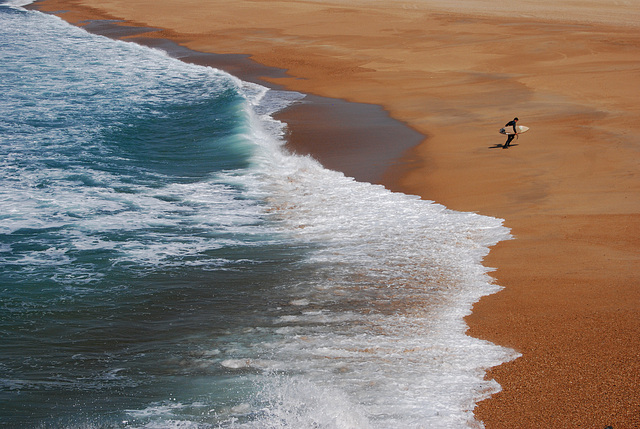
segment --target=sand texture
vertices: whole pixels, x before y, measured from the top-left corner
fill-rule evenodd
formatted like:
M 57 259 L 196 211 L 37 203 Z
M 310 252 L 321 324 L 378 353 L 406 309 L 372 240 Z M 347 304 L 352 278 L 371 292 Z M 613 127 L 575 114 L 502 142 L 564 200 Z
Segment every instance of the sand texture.
M 71 11 L 60 16 L 75 23 L 90 18 L 124 19 L 131 25 L 163 29 L 147 36 L 169 38 L 194 50 L 227 54 L 248 54 L 259 63 L 288 70 L 288 75 L 266 79 L 297 91 L 381 106 L 426 138 L 410 151 L 381 179 L 387 186 L 443 203 L 450 208 L 504 218 L 516 239 L 498 244 L 485 261 L 504 290 L 480 301 L 468 319 L 471 334 L 521 351 L 522 357 L 489 372 L 505 390 L 478 405 L 475 415 L 489 428 L 569 428 L 640 427 L 640 101 L 640 3 L 636 1 L 525 1 L 506 5 L 498 0 L 381 2 L 226 0 L 201 1 L 131 0 L 47 0 L 38 7 L 51 11 Z M 516 115 L 531 129 L 506 151 L 499 146 L 506 140 L 497 130 Z

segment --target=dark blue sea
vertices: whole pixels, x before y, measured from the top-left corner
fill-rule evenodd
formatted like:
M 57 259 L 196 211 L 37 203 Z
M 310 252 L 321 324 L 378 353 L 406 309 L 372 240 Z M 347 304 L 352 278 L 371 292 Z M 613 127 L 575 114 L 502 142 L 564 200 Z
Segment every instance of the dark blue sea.
M 161 51 L 93 35 L 49 15 L 3 4 L 0 13 L 0 426 L 10 428 L 464 428 L 474 421 L 474 404 L 500 388 L 495 382 L 483 380 L 485 369 L 514 357 L 512 351 L 466 336 L 463 318 L 481 296 L 497 291 L 481 262 L 491 245 L 510 236 L 499 219 L 451 211 L 438 204 L 357 181 L 284 149 L 286 125 L 273 119 L 272 114 L 304 98 L 303 94 L 273 90 L 240 80 L 216 69 L 182 63 Z

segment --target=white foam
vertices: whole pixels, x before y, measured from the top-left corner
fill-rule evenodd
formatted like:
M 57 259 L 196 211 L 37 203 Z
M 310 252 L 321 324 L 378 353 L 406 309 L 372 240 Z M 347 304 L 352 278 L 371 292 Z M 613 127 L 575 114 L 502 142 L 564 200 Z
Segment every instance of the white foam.
M 249 413 L 252 409 L 250 404 L 247 403 L 243 403 L 238 405 L 231 408 L 231 412 L 235 414 L 245 414 Z
M 0 3 L 0 7 L 5 6 L 5 7 L 20 8 L 28 5 L 33 3 L 35 1 L 33 0 L 4 0 L 4 2 Z
M 239 197 L 241 191 L 225 181 L 237 173 L 215 177 L 196 183 L 176 183 L 159 186 L 170 181 L 158 173 L 147 172 L 144 180 L 139 180 L 140 171 L 112 171 L 109 164 L 122 161 L 122 156 L 107 147 L 100 147 L 95 135 L 103 122 L 91 123 L 93 116 L 119 117 L 119 112 L 140 109 L 136 100 L 143 97 L 145 105 L 164 104 L 163 88 L 175 86 L 175 98 L 184 97 L 184 103 L 193 102 L 194 94 L 205 97 L 242 87 L 248 97 L 257 100 L 265 98 L 266 88 L 244 83 L 218 70 L 186 64 L 170 58 L 164 53 L 137 45 L 88 34 L 82 29 L 71 27 L 59 18 L 29 11 L 29 37 L 17 38 L 10 47 L 0 52 L 4 70 L 22 78 L 7 87 L 3 97 L 14 102 L 14 111 L 0 109 L 3 117 L 18 118 L 25 135 L 30 136 L 29 124 L 45 120 L 65 125 L 58 127 L 41 127 L 38 132 L 40 141 L 9 140 L 0 150 L 0 203 L 4 210 L 0 217 L 0 234 L 12 234 L 20 230 L 52 230 L 59 238 L 60 246 L 38 254 L 21 253 L 10 263 L 26 265 L 43 261 L 58 248 L 67 247 L 66 259 L 53 255 L 48 263 L 61 265 L 73 263 L 72 251 L 113 250 L 113 264 L 134 262 L 154 266 L 183 264 L 219 267 L 229 263 L 226 259 L 201 257 L 204 252 L 244 243 L 240 237 L 266 233 L 260 225 L 264 211 L 258 202 Z M 21 14 L 8 14 L 3 20 L 3 31 L 18 33 L 25 31 Z M 84 166 L 84 149 L 104 153 L 105 169 Z M 47 73 L 47 68 L 60 69 L 67 62 L 68 76 L 59 80 L 54 73 Z M 129 234 L 127 241 L 104 239 L 106 233 Z M 171 229 L 183 232 L 172 237 L 147 231 Z M 236 136 L 230 146 L 250 145 L 250 140 Z M 188 234 L 189 229 L 204 231 L 208 228 L 211 233 Z M 50 165 L 39 169 L 43 159 L 51 159 Z M 41 103 L 33 103 L 30 97 L 41 99 Z M 219 231 L 227 238 L 214 236 Z
M 246 187 L 267 201 L 273 221 L 295 240 L 310 244 L 315 248 L 306 261 L 318 275 L 296 288 L 293 303 L 314 303 L 315 310 L 282 315 L 274 332 L 281 338 L 272 344 L 259 344 L 256 353 L 268 352 L 291 372 L 302 374 L 306 382 L 341 392 L 366 416 L 371 427 L 465 427 L 474 422 L 473 411 L 476 402 L 499 390 L 497 383 L 483 379 L 487 368 L 517 357 L 515 352 L 465 335 L 466 327 L 463 318 L 480 297 L 500 290 L 487 274 L 491 270 L 481 265 L 489 247 L 510 236 L 501 220 L 470 213 L 453 212 L 440 205 L 408 195 L 390 192 L 383 187 L 355 181 L 338 172 L 327 170 L 311 158 L 293 155 L 282 149 L 282 125 L 265 115 L 249 113 L 252 124 L 252 139 L 261 149 L 256 154 L 252 174 L 244 178 L 260 185 Z M 268 408 L 265 414 L 275 413 L 279 422 L 311 417 L 295 405 L 279 400 L 276 409 Z M 271 395 L 278 397 L 296 381 L 273 375 Z M 329 406 L 325 392 L 309 399 L 319 410 Z M 347 306 L 360 306 L 358 311 L 342 309 L 341 301 Z M 343 422 L 330 427 L 351 427 Z
M 245 423 L 229 425 L 234 427 L 245 428 L 309 428 L 313 427 L 326 428 L 355 429 L 367 429 L 372 427 L 360 406 L 354 403 L 344 392 L 320 386 L 302 378 L 293 378 L 282 384 L 269 386 L 269 393 L 265 394 L 269 404 L 259 412 L 260 416 L 258 420 Z M 278 391 L 277 395 L 271 395 L 271 389 Z

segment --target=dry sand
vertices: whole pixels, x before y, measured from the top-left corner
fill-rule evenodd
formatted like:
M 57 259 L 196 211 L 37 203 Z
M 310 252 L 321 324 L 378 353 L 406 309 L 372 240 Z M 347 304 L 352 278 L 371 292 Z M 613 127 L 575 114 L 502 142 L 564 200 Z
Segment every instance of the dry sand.
M 235 0 L 63 0 L 48 0 L 41 6 L 48 10 L 72 10 L 62 16 L 71 22 L 92 18 L 124 19 L 133 25 L 165 29 L 150 36 L 167 37 L 197 51 L 249 54 L 261 64 L 288 69 L 289 77 L 268 79 L 299 91 L 383 106 L 391 115 L 428 137 L 383 178 L 386 185 L 462 210 L 504 218 L 516 239 L 498 244 L 485 262 L 496 269 L 495 278 L 506 289 L 479 302 L 468 320 L 471 334 L 520 351 L 523 357 L 489 371 L 505 390 L 476 407 L 476 416 L 489 428 L 535 428 L 539 427 L 640 428 L 640 102 L 640 4 L 636 1 L 540 0 L 519 2 L 511 6 L 496 0 L 383 2 Z M 496 131 L 516 115 L 532 129 L 507 150 L 495 147 L 505 140 Z

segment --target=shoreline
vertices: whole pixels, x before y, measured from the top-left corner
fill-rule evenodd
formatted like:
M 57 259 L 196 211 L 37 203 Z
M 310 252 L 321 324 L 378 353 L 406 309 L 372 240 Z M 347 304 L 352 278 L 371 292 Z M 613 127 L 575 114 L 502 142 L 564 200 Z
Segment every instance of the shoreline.
M 640 181 L 637 176 L 639 112 L 631 88 L 640 88 L 636 62 L 640 44 L 634 28 L 612 26 L 605 12 L 600 23 L 532 17 L 479 16 L 460 4 L 454 13 L 441 8 L 430 12 L 417 1 L 400 10 L 397 4 L 375 7 L 277 2 L 283 10 L 296 12 L 295 18 L 266 20 L 261 3 L 251 3 L 256 13 L 234 23 L 206 23 L 186 10 L 180 18 L 161 8 L 149 16 L 143 3 L 125 10 L 115 1 L 101 4 L 103 18 L 111 13 L 136 26 L 172 28 L 159 34 L 197 51 L 245 52 L 261 63 L 290 70 L 290 77 L 270 76 L 265 81 L 302 92 L 384 106 L 386 112 L 430 138 L 407 153 L 397 165 L 388 165 L 381 181 L 388 187 L 441 203 L 451 209 L 476 212 L 505 219 L 516 240 L 498 243 L 485 260 L 485 265 L 499 268 L 492 275 L 505 290 L 481 299 L 468 318 L 469 334 L 519 351 L 523 357 L 490 370 L 488 375 L 498 381 L 504 390 L 479 404 L 473 413 L 489 427 L 640 427 L 640 358 L 640 276 L 636 267 L 640 259 Z M 488 150 L 504 139 L 495 131 L 515 115 L 533 129 L 510 151 Z M 230 15 L 249 5 L 241 1 L 226 6 Z M 524 53 L 521 61 L 513 63 L 513 51 Z M 340 147 L 331 147 L 326 154 L 335 157 Z M 81 7 L 70 0 L 74 14 Z
M 304 99 L 276 113 L 273 117 L 287 124 L 286 147 L 300 155 L 311 155 L 326 168 L 338 171 L 359 181 L 381 184 L 383 177 L 391 167 L 401 162 L 402 154 L 422 141 L 425 137 L 404 124 L 392 118 L 380 106 L 353 102 L 306 93 Z M 163 37 L 154 37 L 161 29 L 130 26 L 123 22 L 94 18 L 80 26 L 91 33 L 163 50 L 170 56 L 185 62 L 220 69 L 245 81 L 259 84 L 275 90 L 290 90 L 275 83 L 268 80 L 288 77 L 285 70 L 259 64 L 243 54 L 222 54 L 194 51 Z M 389 142 L 392 137 L 403 143 L 397 146 L 390 146 Z M 34 3 L 36 10 L 41 2 Z M 349 141 L 346 145 L 335 143 Z
M 381 184 L 389 169 L 401 163 L 403 154 L 427 138 L 401 122 L 394 119 L 378 105 L 359 103 L 305 93 L 304 99 L 276 113 L 274 118 L 287 124 L 286 148 L 302 156 L 311 155 L 326 168 L 340 172 L 359 181 Z M 131 27 L 122 24 L 95 20 L 83 27 L 89 32 L 164 50 L 172 57 L 190 63 L 217 68 L 248 82 L 257 83 L 271 89 L 289 91 L 286 87 L 272 83 L 270 79 L 287 78 L 286 70 L 265 66 L 250 59 L 248 55 L 232 54 L 221 54 L 193 51 L 168 39 L 148 36 L 162 30 Z M 390 146 L 392 139 L 401 144 Z

